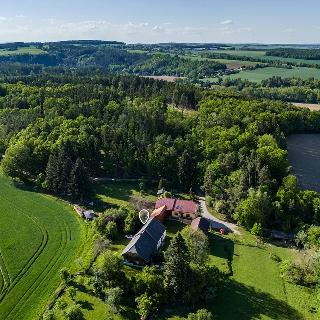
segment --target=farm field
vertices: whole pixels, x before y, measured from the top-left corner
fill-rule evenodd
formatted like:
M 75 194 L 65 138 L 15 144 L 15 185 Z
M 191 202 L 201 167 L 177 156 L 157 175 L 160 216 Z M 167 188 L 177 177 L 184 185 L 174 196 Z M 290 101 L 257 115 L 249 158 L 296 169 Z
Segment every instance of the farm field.
M 218 50 L 213 52 L 218 53 L 223 53 L 238 56 L 244 56 L 252 58 L 257 58 L 262 59 L 268 61 L 281 61 L 289 63 L 304 63 L 312 65 L 313 64 L 320 64 L 320 60 L 311 60 L 303 59 L 287 58 L 271 56 L 267 56 L 265 55 L 266 51 L 244 50 Z
M 33 54 L 33 55 L 45 53 L 46 52 L 42 50 L 35 47 L 29 46 L 31 47 L 23 47 L 19 48 L 16 50 L 10 50 L 0 49 L 0 56 L 7 56 L 23 54 Z
M 253 82 L 261 82 L 261 81 L 272 77 L 277 76 L 285 78 L 298 77 L 305 79 L 311 78 L 320 79 L 320 70 L 313 68 L 300 67 L 296 67 L 291 69 L 271 67 L 267 67 L 265 68 L 261 68 L 253 70 L 243 71 L 239 73 L 234 74 L 226 76 L 232 79 L 238 79 L 236 78 L 246 79 Z
M 305 108 L 307 108 L 314 111 L 319 111 L 320 109 L 320 104 L 316 104 L 302 103 L 291 103 L 294 105 L 298 107 Z
M 298 255 L 297 251 L 292 249 L 279 247 L 269 244 L 265 244 L 260 247 L 256 247 L 255 238 L 242 229 L 242 236 L 227 235 L 223 237 L 215 233 L 210 236 L 210 251 L 209 262 L 223 271 L 232 275 L 220 291 L 216 302 L 211 306 L 205 305 L 196 307 L 205 307 L 213 312 L 217 320 L 237 320 L 260 319 L 271 320 L 275 319 L 292 320 L 316 320 L 318 316 L 309 312 L 313 304 L 312 292 L 304 288 L 286 283 L 280 276 L 280 263 L 276 262 L 271 258 L 272 253 L 276 255 L 282 260 L 291 259 Z M 75 300 L 77 304 L 81 306 L 85 319 L 93 320 L 97 318 L 119 320 L 136 319 L 133 309 L 123 309 L 118 313 L 114 314 L 102 300 L 92 295 L 92 288 L 87 277 L 79 277 L 74 285 L 77 290 Z M 129 205 L 128 201 L 131 195 L 141 195 L 137 183 L 115 182 L 109 182 L 101 185 L 97 188 L 98 196 L 107 206 L 125 206 Z M 160 311 L 154 320 L 184 320 L 189 312 L 195 311 L 186 307 L 181 308 L 171 307 Z M 166 221 L 167 234 L 166 247 L 170 240 L 185 225 L 172 221 Z M 120 254 L 129 240 L 125 239 L 120 239 L 113 244 L 111 249 Z M 156 200 L 152 192 L 147 192 L 143 196 L 150 200 Z M 139 271 L 126 267 L 128 274 Z M 72 303 L 66 294 L 62 298 Z M 58 311 L 58 320 L 63 319 Z
M 291 165 L 293 169 L 293 172 L 297 177 L 302 188 L 304 189 L 308 189 L 320 192 L 320 170 L 319 166 L 320 154 L 320 134 L 296 134 L 290 136 L 287 140 L 288 149 L 289 155 L 289 160 Z
M 80 249 L 84 233 L 76 215 L 62 202 L 50 197 L 15 187 L 11 181 L 0 175 L 0 261 L 1 279 L 0 286 L 0 320 L 24 319 L 25 320 L 38 318 L 60 283 L 59 270 L 65 266 L 70 266 Z

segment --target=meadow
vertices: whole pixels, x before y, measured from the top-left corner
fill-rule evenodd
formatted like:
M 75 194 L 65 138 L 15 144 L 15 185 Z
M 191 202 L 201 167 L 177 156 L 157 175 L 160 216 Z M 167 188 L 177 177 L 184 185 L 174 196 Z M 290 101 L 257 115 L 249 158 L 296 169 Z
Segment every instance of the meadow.
M 280 260 L 294 259 L 300 255 L 297 250 L 268 243 L 257 246 L 255 237 L 241 229 L 242 236 L 236 236 L 232 234 L 222 236 L 216 233 L 210 234 L 210 248 L 209 263 L 216 266 L 222 271 L 229 275 L 228 279 L 223 288 L 219 291 L 216 302 L 212 305 L 205 305 L 195 306 L 198 308 L 204 307 L 212 311 L 216 320 L 240 320 L 257 319 L 272 320 L 276 319 L 291 320 L 315 320 L 319 317 L 311 312 L 314 300 L 311 290 L 287 283 L 280 277 L 280 262 L 276 262 L 273 257 L 276 255 Z M 96 319 L 127 320 L 137 318 L 133 308 L 124 308 L 118 313 L 113 313 L 104 301 L 94 296 L 88 277 L 80 275 L 73 285 L 77 290 L 75 301 L 82 309 L 85 319 L 92 320 Z M 129 206 L 128 199 L 133 195 L 143 197 L 150 200 L 155 198 L 153 191 L 143 193 L 139 192 L 138 184 L 133 182 L 107 182 L 98 186 L 96 196 L 109 206 Z M 154 320 L 181 320 L 186 319 L 188 313 L 194 311 L 194 306 L 180 308 L 175 306 L 160 310 Z M 174 235 L 184 227 L 182 223 L 171 221 L 164 222 L 167 229 L 166 248 Z M 120 254 L 129 240 L 125 239 L 119 239 L 111 246 L 112 250 Z M 140 271 L 125 267 L 127 274 L 135 273 Z M 58 320 L 63 319 L 62 313 L 57 311 Z M 71 303 L 70 298 L 65 294 L 62 298 Z
M 225 76 L 234 79 L 240 78 L 248 80 L 252 82 L 261 82 L 261 81 L 272 77 L 277 76 L 285 78 L 298 77 L 304 79 L 312 78 L 312 77 L 316 79 L 320 79 L 320 69 L 301 67 L 293 67 L 292 69 L 272 67 L 265 67 L 267 68 L 262 68 L 251 70 L 246 70 L 239 73 L 234 74 Z
M 0 320 L 26 319 L 37 319 L 49 301 L 60 283 L 59 271 L 65 266 L 71 267 L 76 257 L 80 252 L 85 235 L 77 217 L 70 207 L 55 198 L 33 192 L 20 186 L 16 186 L 8 179 L 0 175 L 0 268 L 1 272 L 0 293 Z
M 18 50 L 12 50 L 0 49 L 0 56 L 12 56 L 22 54 L 26 54 L 35 55 L 44 53 L 46 52 L 42 50 L 33 46 L 28 46 L 30 47 L 20 47 L 16 49 Z
M 320 64 L 320 60 L 313 60 L 301 59 L 289 58 L 270 56 L 266 56 L 266 51 L 254 50 L 218 50 L 213 52 L 218 53 L 223 53 L 232 55 L 237 56 L 243 56 L 253 58 L 257 58 L 267 61 L 265 62 L 272 61 L 281 61 L 287 63 L 304 63 L 312 65 L 315 64 Z

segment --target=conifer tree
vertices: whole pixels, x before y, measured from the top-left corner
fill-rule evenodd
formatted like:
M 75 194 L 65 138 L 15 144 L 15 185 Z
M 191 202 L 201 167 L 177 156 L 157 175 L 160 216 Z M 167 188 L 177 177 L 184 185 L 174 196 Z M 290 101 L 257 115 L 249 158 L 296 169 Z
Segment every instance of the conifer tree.
M 177 301 L 185 302 L 186 298 L 188 295 L 190 279 L 191 270 L 190 265 L 190 257 L 189 253 L 188 248 L 183 238 L 179 232 L 171 241 L 169 246 L 165 253 L 164 274 L 164 285 L 166 289 L 170 292 Z

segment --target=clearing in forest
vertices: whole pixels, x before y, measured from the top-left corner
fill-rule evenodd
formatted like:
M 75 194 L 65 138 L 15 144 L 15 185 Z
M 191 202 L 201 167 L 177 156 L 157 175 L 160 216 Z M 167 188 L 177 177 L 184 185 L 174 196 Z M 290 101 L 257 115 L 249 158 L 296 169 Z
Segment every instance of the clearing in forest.
M 297 177 L 302 188 L 316 191 L 320 193 L 320 169 L 319 165 L 320 157 L 320 134 L 296 134 L 289 136 L 287 141 L 288 147 L 290 165 L 292 166 L 292 170 L 293 174 Z

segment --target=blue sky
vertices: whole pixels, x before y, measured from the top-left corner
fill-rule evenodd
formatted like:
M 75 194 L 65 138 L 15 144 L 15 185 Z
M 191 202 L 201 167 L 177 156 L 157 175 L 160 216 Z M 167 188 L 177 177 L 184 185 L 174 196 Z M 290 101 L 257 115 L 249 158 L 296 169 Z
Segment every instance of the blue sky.
M 235 42 L 240 43 L 247 42 L 270 43 L 320 43 L 320 0 L 314 0 L 211 0 L 85 0 L 14 0 L 8 1 L 2 0 L 0 8 L 0 42 L 21 41 L 49 41 L 73 39 L 92 39 L 117 40 L 129 43 L 144 42 L 148 43 L 163 42 Z

